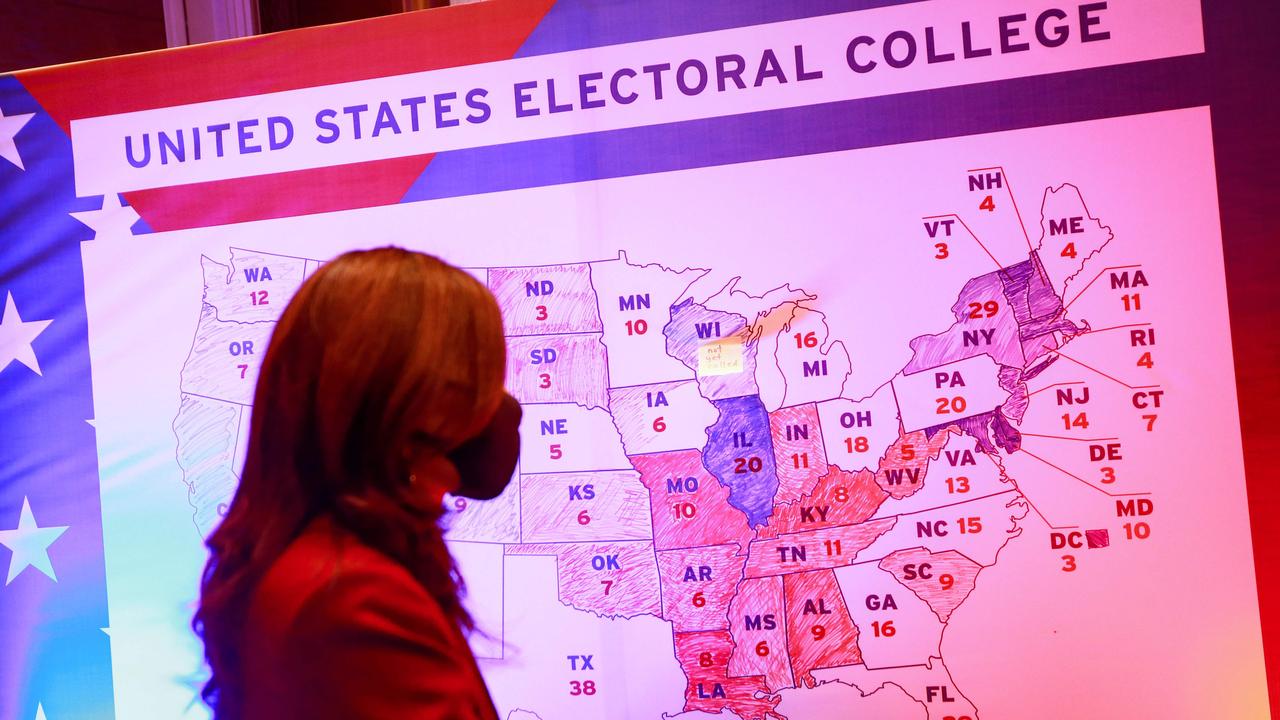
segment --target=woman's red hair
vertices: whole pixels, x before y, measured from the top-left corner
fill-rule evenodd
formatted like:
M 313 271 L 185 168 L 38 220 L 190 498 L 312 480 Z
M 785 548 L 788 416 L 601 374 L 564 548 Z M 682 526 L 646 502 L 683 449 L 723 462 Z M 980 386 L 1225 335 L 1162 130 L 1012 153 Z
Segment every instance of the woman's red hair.
M 313 518 L 327 514 L 366 543 L 401 563 L 461 626 L 470 629 L 472 622 L 459 602 L 460 583 L 437 524 L 442 511 L 438 497 L 409 482 L 409 447 L 444 454 L 480 430 L 492 415 L 501 397 L 506 356 L 499 309 L 491 293 L 471 275 L 430 256 L 393 247 L 344 254 L 323 266 L 305 282 L 280 316 L 262 365 L 255 396 L 247 453 L 240 484 L 223 521 L 206 541 L 211 554 L 203 574 L 200 604 L 192 625 L 203 640 L 212 675 L 201 693 L 218 720 L 233 720 L 241 715 L 240 636 L 254 589 L 268 569 Z

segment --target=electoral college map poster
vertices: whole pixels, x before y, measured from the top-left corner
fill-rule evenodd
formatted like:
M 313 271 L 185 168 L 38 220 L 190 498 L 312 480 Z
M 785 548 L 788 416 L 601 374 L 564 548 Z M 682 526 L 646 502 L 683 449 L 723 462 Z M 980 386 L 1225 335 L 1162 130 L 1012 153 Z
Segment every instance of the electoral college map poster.
M 1168 632 L 1190 616 L 1249 617 L 1249 557 L 1225 549 L 1248 544 L 1242 489 L 1196 487 L 1183 473 L 1199 455 L 1230 456 L 1235 436 L 1197 441 L 1200 426 L 1232 426 L 1235 397 L 1193 381 L 1197 375 L 1231 373 L 1220 256 L 1205 109 L 1192 110 L 170 233 L 85 246 L 88 317 L 114 329 L 90 348 L 100 382 L 95 401 L 104 446 L 143 448 L 177 467 L 169 487 L 121 478 L 135 492 L 107 510 L 108 557 L 135 558 L 143 592 L 159 591 L 155 546 L 186 533 L 188 577 L 170 591 L 177 600 L 203 558 L 199 544 L 233 493 L 258 362 L 282 303 L 322 261 L 348 249 L 392 243 L 437 254 L 481 276 L 501 301 L 510 351 L 508 387 L 525 406 L 519 475 L 498 500 L 453 502 L 449 536 L 482 631 L 475 646 L 500 708 L 516 717 L 646 717 L 726 710 L 742 718 L 827 717 L 837 706 L 876 717 L 1016 717 L 1048 711 L 1048 697 L 1073 697 L 1074 711 L 1094 716 L 1154 712 L 1176 716 L 1190 704 L 1222 710 L 1221 681 L 1235 684 L 1241 714 L 1259 700 L 1261 677 L 1231 674 L 1194 692 L 1152 697 L 1164 678 L 1199 672 L 1203 657 L 1258 654 L 1249 625 L 1186 635 Z M 175 601 L 168 647 L 195 651 Z M 1104 636 L 1126 638 L 1098 655 Z M 124 278 L 120 266 L 155 268 Z

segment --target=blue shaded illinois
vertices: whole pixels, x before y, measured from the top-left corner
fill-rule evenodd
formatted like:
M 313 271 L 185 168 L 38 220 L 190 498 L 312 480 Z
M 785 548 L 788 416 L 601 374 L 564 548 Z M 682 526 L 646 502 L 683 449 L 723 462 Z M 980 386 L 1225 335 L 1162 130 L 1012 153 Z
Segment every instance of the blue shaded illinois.
M 717 408 L 718 418 L 706 431 L 708 441 L 702 450 L 702 464 L 729 492 L 729 504 L 743 513 L 752 527 L 764 525 L 771 514 L 779 485 L 774 458 L 768 414 L 760 397 L 755 377 L 757 345 L 750 337 L 751 330 L 745 317 L 734 313 L 712 310 L 690 299 L 670 307 L 671 320 L 663 329 L 668 353 L 695 371 L 700 393 Z
M 779 486 L 774 457 L 768 413 L 758 394 L 712 400 L 720 414 L 716 422 L 707 428 L 708 442 L 702 452 L 703 466 L 724 485 L 730 489 L 728 504 L 744 513 L 752 527 L 764 526 L 773 511 L 774 499 Z

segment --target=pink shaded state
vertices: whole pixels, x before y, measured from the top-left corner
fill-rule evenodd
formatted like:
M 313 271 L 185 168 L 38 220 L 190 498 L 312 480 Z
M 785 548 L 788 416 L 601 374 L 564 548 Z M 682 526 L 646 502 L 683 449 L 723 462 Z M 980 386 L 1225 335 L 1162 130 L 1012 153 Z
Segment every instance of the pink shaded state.
M 1057 349 L 1059 344 L 1056 338 L 1053 334 L 1046 334 L 1023 341 L 1023 351 L 1028 365 L 1037 359 Z
M 731 603 L 729 614 L 731 632 L 735 647 L 729 663 L 729 675 L 735 677 L 763 675 L 769 690 L 774 691 L 794 686 L 788 651 L 782 576 L 742 580 Z M 759 621 L 759 627 L 746 628 L 747 617 Z M 761 642 L 765 643 L 766 655 L 757 650 Z M 769 620 L 774 624 L 772 628 L 767 627 Z
M 508 339 L 508 365 L 506 387 L 520 402 L 573 402 L 589 408 L 608 408 L 607 388 L 608 384 L 606 353 L 599 334 L 533 336 L 513 337 Z M 555 353 L 553 362 L 546 362 L 547 349 Z M 535 364 L 533 355 L 536 351 L 541 362 Z
M 661 609 L 658 575 L 652 544 L 646 541 L 605 543 L 573 543 L 508 545 L 505 553 L 511 555 L 553 555 L 557 557 L 559 601 L 567 606 L 608 617 L 632 617 L 645 614 L 660 615 Z M 592 561 L 598 557 L 605 563 L 605 569 L 595 569 Z M 607 559 L 616 555 L 617 567 L 612 567 Z
M 990 355 L 998 364 L 1022 367 L 1025 363 L 1017 319 L 1008 306 L 1004 293 L 1004 287 L 998 273 L 989 273 L 972 279 L 964 286 L 952 311 L 958 321 L 941 334 L 919 336 L 909 343 L 915 355 L 902 372 L 910 374 L 980 354 Z M 988 317 L 984 305 L 991 301 L 997 302 L 998 308 L 993 317 Z M 981 309 L 974 309 L 970 303 L 977 303 Z
M 633 470 L 572 473 L 532 474 L 520 478 L 520 502 L 523 539 L 527 542 L 563 542 L 617 541 L 647 539 L 651 537 L 648 494 Z
M 784 720 L 774 710 L 782 698 L 775 696 L 770 697 L 763 677 L 730 678 L 728 674 L 728 665 L 733 646 L 729 631 L 677 632 L 674 636 L 676 656 L 688 681 L 684 711 L 689 712 L 697 711 L 719 714 L 726 709 L 743 720 Z M 757 693 L 765 696 L 757 699 Z
M 893 527 L 897 521 L 896 516 L 851 526 L 832 527 L 781 536 L 777 538 L 757 540 L 751 543 L 745 573 L 746 577 L 758 577 L 833 568 L 851 564 L 860 552 Z M 797 560 L 794 551 L 797 547 L 805 552 L 805 560 Z M 786 553 L 780 552 L 780 548 L 786 549 Z
M 505 332 L 509 336 L 560 333 L 598 333 L 602 331 L 596 296 L 590 280 L 589 266 L 585 264 L 533 267 L 489 268 L 488 283 L 502 310 Z M 549 292 L 545 292 L 547 281 L 551 284 Z M 545 307 L 545 319 L 539 319 L 544 313 Z
M 810 492 L 818 480 L 827 473 L 828 468 L 816 405 L 807 404 L 777 410 L 769 415 L 771 435 L 774 449 L 776 474 L 779 481 L 779 487 L 775 497 L 775 503 L 790 503 Z M 808 438 L 800 437 L 799 433 L 807 429 Z M 786 438 L 789 427 L 792 431 L 791 439 Z
M 828 474 L 819 480 L 812 493 L 794 504 L 776 506 L 774 515 L 767 526 L 759 530 L 758 537 L 762 539 L 776 537 L 781 534 L 834 526 L 859 524 L 872 516 L 889 496 L 877 483 L 873 473 L 865 470 L 854 473 L 844 471 L 834 465 L 830 465 Z
M 1023 416 L 1029 403 L 1029 397 L 1026 384 L 1021 381 L 1021 372 L 1018 368 L 1006 367 L 1001 367 L 998 377 L 1000 386 L 1012 394 L 1001 407 L 1002 414 L 1016 422 L 1021 422 Z
M 850 615 L 833 571 L 821 570 L 782 576 L 786 601 L 789 651 L 796 682 L 812 688 L 815 684 L 811 670 L 863 663 L 858 644 L 858 629 Z
M 949 428 L 935 433 L 930 439 L 925 430 L 919 430 L 903 435 L 890 447 L 881 461 L 876 476 L 876 480 L 884 490 L 896 499 L 901 499 L 909 496 L 920 490 L 924 484 L 929 461 L 938 457 L 953 429 Z
M 735 543 L 743 548 L 752 537 L 745 516 L 728 503 L 729 492 L 703 466 L 700 453 L 695 450 L 678 451 L 632 456 L 631 463 L 641 474 L 641 482 L 648 488 L 654 540 L 658 550 Z M 695 509 L 694 517 L 677 516 L 675 505 L 691 502 Z M 669 480 L 676 480 L 680 491 L 669 492 Z M 695 478 L 696 490 L 688 491 L 688 478 Z
M 923 548 L 913 548 L 895 552 L 885 557 L 878 566 L 893 574 L 897 580 L 929 605 L 942 623 L 948 622 L 950 615 L 967 597 L 974 588 L 976 578 L 981 569 L 980 565 L 954 550 L 932 553 Z M 904 567 L 914 564 L 917 576 L 911 579 L 906 579 Z M 949 589 L 941 582 L 944 574 L 951 576 L 953 583 Z M 920 572 L 929 572 L 930 578 L 921 577 Z M 930 565 L 929 569 L 922 568 L 926 564 Z
M 742 570 L 745 558 L 739 554 L 737 545 L 722 545 L 657 552 L 657 559 L 661 580 L 662 617 L 672 622 L 675 632 L 729 629 L 727 614 L 730 601 L 742 576 Z M 711 574 L 703 580 L 705 571 Z

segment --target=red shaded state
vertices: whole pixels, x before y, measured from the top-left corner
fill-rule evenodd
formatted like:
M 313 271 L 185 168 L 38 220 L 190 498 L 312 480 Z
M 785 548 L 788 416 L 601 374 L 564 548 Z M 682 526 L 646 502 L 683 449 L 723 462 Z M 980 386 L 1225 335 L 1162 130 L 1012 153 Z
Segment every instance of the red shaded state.
M 700 630 L 726 630 L 729 626 L 727 614 L 731 599 L 741 579 L 745 558 L 738 554 L 738 545 L 722 545 L 706 547 L 672 550 L 657 553 L 658 572 L 660 576 L 662 617 L 672 623 L 675 632 Z
M 954 610 L 964 601 L 974 588 L 977 575 L 983 567 L 957 551 L 951 550 L 935 553 L 920 547 L 895 552 L 885 557 L 879 564 L 880 568 L 894 575 L 896 579 L 929 605 L 941 622 L 946 623 Z
M 859 632 L 848 611 L 844 598 L 833 571 L 822 570 L 783 576 L 786 605 L 786 618 L 790 657 L 796 682 L 810 688 L 816 685 L 811 670 L 859 664 L 863 662 L 858 645 Z
M 876 480 L 884 490 L 897 500 L 910 496 L 922 488 L 929 461 L 938 457 L 949 436 L 953 432 L 952 427 L 935 433 L 931 439 L 923 429 L 900 435 L 898 440 L 889 448 L 880 463 L 876 476 Z
M 811 530 L 819 528 L 859 524 L 874 515 L 884 501 L 890 497 L 876 482 L 874 473 L 865 470 L 854 473 L 844 471 L 832 464 L 829 473 L 821 479 L 811 493 L 792 505 L 777 506 L 768 526 L 759 531 L 758 538 L 772 538 L 782 534 Z
M 707 472 L 697 449 L 631 456 L 630 461 L 641 474 L 641 482 L 648 488 L 655 546 L 659 550 L 731 543 L 744 547 L 752 536 L 744 515 L 728 504 L 729 491 Z
M 508 545 L 505 551 L 507 555 L 553 555 L 557 557 L 559 601 L 567 606 L 607 617 L 632 617 L 645 614 L 658 616 L 661 611 L 658 575 L 651 543 L 646 541 L 635 542 L 538 544 Z
M 851 564 L 859 553 L 893 527 L 897 521 L 896 516 L 855 525 L 826 528 L 753 541 L 749 548 L 745 576 L 751 578 L 838 567 Z
M 718 714 L 727 709 L 744 720 L 784 720 L 774 710 L 782 698 L 776 696 L 756 697 L 757 693 L 768 695 L 769 691 L 763 677 L 729 677 L 728 666 L 733 646 L 729 631 L 684 632 L 674 634 L 676 656 L 687 678 L 685 712 L 699 711 Z
M 782 576 L 742 580 L 730 606 L 729 616 L 731 633 L 735 647 L 729 663 L 729 676 L 734 677 L 764 676 L 767 687 L 773 692 L 794 686 L 788 649 Z
M 814 484 L 829 471 L 815 403 L 778 409 L 769 415 L 772 442 L 774 450 L 776 473 L 779 483 L 778 491 L 775 495 L 775 503 L 790 503 L 811 492 Z
M 76 119 L 389 76 L 512 58 L 555 0 L 513 0 L 501 3 L 483 3 L 295 31 L 34 70 L 16 74 L 23 85 L 66 132 Z M 160 231 L 398 203 L 433 156 L 419 156 L 132 192 L 125 197 L 155 231 Z M 182 68 L 182 81 L 175 81 L 174 67 Z

